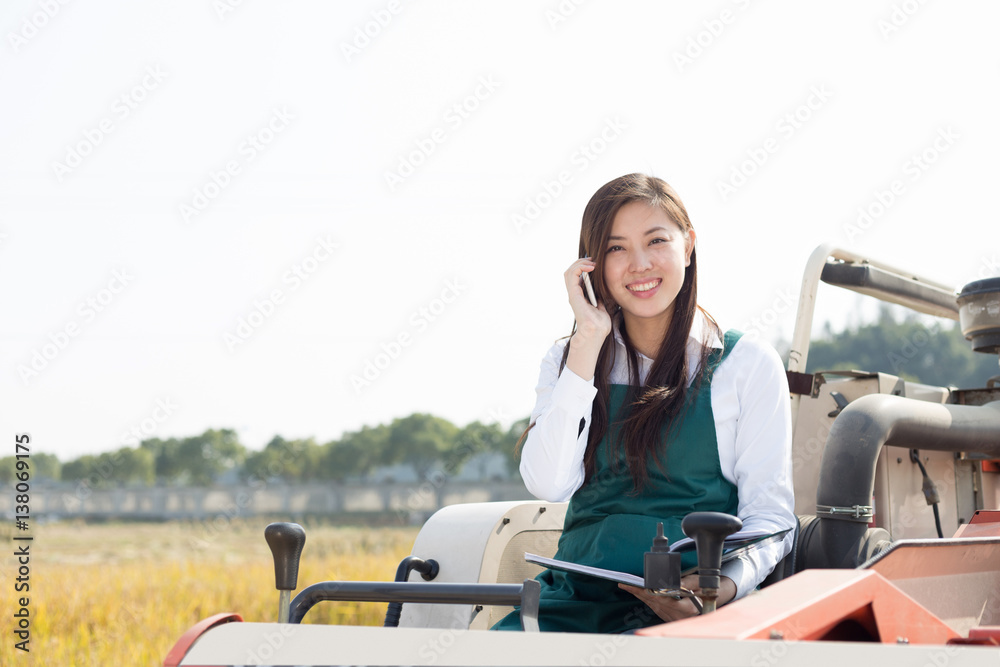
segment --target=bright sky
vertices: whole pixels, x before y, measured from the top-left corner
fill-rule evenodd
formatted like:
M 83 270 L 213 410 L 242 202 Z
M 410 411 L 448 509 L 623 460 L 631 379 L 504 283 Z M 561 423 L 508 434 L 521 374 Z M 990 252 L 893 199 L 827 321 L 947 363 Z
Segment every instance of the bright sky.
M 996 196 L 1000 103 L 1000 5 L 992 1 L 919 3 L 915 0 L 653 2 L 298 1 L 78 2 L 7 0 L 0 11 L 0 296 L 2 349 L 0 431 L 14 454 L 13 433 L 30 432 L 34 449 L 67 458 L 135 443 L 124 435 L 187 436 L 211 427 L 235 427 L 246 445 L 259 449 L 275 434 L 323 440 L 421 410 L 464 424 L 477 419 L 507 424 L 531 411 L 539 359 L 572 325 L 561 274 L 575 257 L 582 209 L 596 187 L 623 173 L 649 171 L 672 184 L 684 200 L 698 234 L 702 302 L 725 327 L 753 327 L 771 341 L 790 337 L 803 265 L 815 246 L 829 241 L 955 286 L 1000 272 Z M 845 325 L 859 301 L 823 288 L 816 321 Z

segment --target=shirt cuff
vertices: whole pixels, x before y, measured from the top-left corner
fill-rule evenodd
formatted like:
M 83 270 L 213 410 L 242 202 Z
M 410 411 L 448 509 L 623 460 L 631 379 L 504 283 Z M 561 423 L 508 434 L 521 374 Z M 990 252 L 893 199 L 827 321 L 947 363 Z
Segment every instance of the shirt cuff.
M 583 379 L 568 368 L 564 368 L 553 389 L 552 396 L 552 404 L 571 411 L 589 414 L 590 409 L 597 392 L 593 379 L 588 381 Z
M 748 594 L 755 586 L 753 584 L 753 568 L 748 567 L 741 557 L 737 557 L 723 564 L 720 571 L 720 574 L 729 578 L 734 581 L 737 589 L 733 601 L 741 598 Z

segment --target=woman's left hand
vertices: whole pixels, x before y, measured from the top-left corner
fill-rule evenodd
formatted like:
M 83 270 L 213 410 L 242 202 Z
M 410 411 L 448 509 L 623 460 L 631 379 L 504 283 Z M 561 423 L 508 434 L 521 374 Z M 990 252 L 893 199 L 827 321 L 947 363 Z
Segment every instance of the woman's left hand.
M 670 596 L 654 595 L 650 590 L 619 583 L 620 588 L 634 595 L 652 609 L 661 620 L 669 622 L 698 615 L 698 611 L 691 599 L 686 597 L 678 600 Z M 720 606 L 730 601 L 735 597 L 736 591 L 735 583 L 729 577 L 721 576 L 717 605 Z M 699 577 L 696 573 L 682 577 L 681 586 L 693 591 L 697 595 L 701 593 L 698 585 Z

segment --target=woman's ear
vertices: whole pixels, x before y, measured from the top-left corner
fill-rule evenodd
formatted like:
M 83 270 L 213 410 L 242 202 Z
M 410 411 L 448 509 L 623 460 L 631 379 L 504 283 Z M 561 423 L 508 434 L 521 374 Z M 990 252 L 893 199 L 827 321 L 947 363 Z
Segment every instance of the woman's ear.
M 685 266 L 690 266 L 690 259 L 696 243 L 696 231 L 691 227 L 687 232 L 686 247 L 686 257 Z

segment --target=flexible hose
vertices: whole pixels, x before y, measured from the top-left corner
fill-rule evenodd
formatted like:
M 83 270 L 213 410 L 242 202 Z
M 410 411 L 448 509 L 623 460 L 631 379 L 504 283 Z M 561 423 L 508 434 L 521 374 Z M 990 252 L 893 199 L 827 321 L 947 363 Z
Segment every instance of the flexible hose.
M 439 571 L 439 563 L 432 559 L 425 560 L 412 556 L 408 556 L 401 561 L 398 567 L 394 581 L 399 582 L 406 582 L 411 571 L 415 570 L 419 572 L 424 580 L 431 581 L 436 577 Z M 383 627 L 398 627 L 402 609 L 403 602 L 391 602 L 388 607 Z
M 940 519 L 939 506 L 940 498 L 937 490 L 924 465 L 920 460 L 919 455 L 919 450 L 915 449 L 911 449 L 910 457 L 912 462 L 917 464 L 923 477 L 922 488 L 927 504 L 932 506 L 937 533 L 939 538 L 943 539 L 943 532 Z

